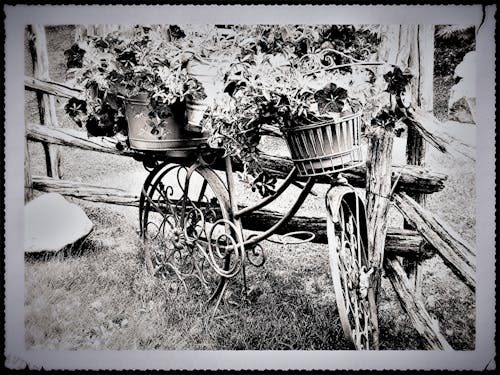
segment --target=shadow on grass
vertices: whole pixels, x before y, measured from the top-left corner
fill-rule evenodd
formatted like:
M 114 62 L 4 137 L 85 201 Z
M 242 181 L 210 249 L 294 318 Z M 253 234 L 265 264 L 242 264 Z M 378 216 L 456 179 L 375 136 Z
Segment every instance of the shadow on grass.
M 62 249 L 58 251 L 42 251 L 34 253 L 25 253 L 24 258 L 26 263 L 30 263 L 45 262 L 53 260 L 61 260 L 66 258 L 79 257 L 91 255 L 97 251 L 98 247 L 95 242 L 90 232 L 87 236 L 83 237 L 75 242 L 66 246 Z

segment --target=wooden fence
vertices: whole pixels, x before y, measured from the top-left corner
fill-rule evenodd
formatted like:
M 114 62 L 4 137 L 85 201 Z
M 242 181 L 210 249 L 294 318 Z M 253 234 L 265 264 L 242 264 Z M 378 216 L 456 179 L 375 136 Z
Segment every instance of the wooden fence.
M 369 220 L 369 232 L 374 234 L 372 249 L 379 257 L 395 290 L 403 308 L 408 314 L 417 331 L 421 334 L 430 349 L 452 349 L 435 327 L 421 299 L 418 278 L 415 271 L 418 267 L 403 269 L 401 259 L 424 259 L 437 253 L 451 269 L 471 290 L 475 291 L 475 255 L 472 247 L 437 217 L 418 203 L 423 195 L 441 191 L 446 180 L 446 175 L 432 171 L 423 166 L 419 158 L 413 158 L 414 163 L 403 166 L 391 165 L 388 147 L 392 149 L 392 136 L 383 132 L 371 138 L 371 147 L 382 147 L 386 152 L 368 160 L 367 165 L 344 173 L 352 186 L 367 188 L 368 210 L 376 214 L 376 219 Z M 48 73 L 48 58 L 44 26 L 34 25 L 28 28 L 34 69 L 32 77 L 25 77 L 25 89 L 36 92 L 41 124 L 26 123 L 25 186 L 25 199 L 31 199 L 33 190 L 56 192 L 67 196 L 94 202 L 132 206 L 138 206 L 139 197 L 119 188 L 111 188 L 71 181 L 61 179 L 59 147 L 69 147 L 130 157 L 138 154 L 130 149 L 118 150 L 115 138 L 99 137 L 89 137 L 83 131 L 58 127 L 53 97 L 69 98 L 82 96 L 80 89 L 50 80 Z M 473 154 L 473 150 L 437 129 L 435 125 L 437 120 L 421 109 L 409 111 L 410 119 L 408 124 L 412 131 L 407 146 L 409 158 L 416 153 L 420 153 L 425 141 L 443 152 L 469 157 Z M 316 242 L 327 243 L 325 217 L 305 217 L 295 216 L 279 233 L 312 228 L 316 235 Z M 387 186 L 391 187 L 397 182 L 392 202 L 403 215 L 409 226 L 405 229 L 385 228 L 388 201 L 380 202 L 377 197 L 388 195 Z M 27 145 L 28 141 L 42 142 L 45 152 L 47 176 L 32 176 L 29 155 Z M 249 219 L 242 221 L 246 229 L 262 230 L 281 217 L 279 213 L 268 210 L 258 210 Z M 290 159 L 265 154 L 263 167 L 281 177 L 285 177 L 294 165 Z M 318 183 L 329 183 L 328 177 L 318 177 Z M 241 170 L 241 165 L 235 163 L 234 170 Z M 270 134 L 276 134 L 275 129 L 268 129 Z

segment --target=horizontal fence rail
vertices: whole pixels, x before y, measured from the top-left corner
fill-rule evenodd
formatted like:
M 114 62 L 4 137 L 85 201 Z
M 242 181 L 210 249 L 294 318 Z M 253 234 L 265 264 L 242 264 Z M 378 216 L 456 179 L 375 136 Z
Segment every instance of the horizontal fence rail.
M 139 205 L 139 196 L 122 189 L 106 187 L 74 181 L 64 180 L 41 176 L 33 176 L 33 188 L 40 191 L 58 193 L 70 197 L 98 203 L 104 203 L 135 207 Z M 423 238 L 416 231 L 393 228 L 389 228 L 386 244 L 386 250 L 392 255 L 411 257 L 429 256 L 434 250 L 424 244 Z M 326 217 L 302 216 L 296 215 L 286 224 L 278 230 L 276 234 L 284 234 L 292 232 L 308 230 L 315 233 L 314 243 L 327 243 L 326 224 Z M 246 230 L 263 231 L 282 217 L 283 213 L 265 209 L 255 211 L 250 215 L 242 217 L 242 223 Z M 238 208 L 245 209 L 244 205 Z
M 412 108 L 407 111 L 409 118 L 407 121 L 408 125 L 413 126 L 427 142 L 440 151 L 444 153 L 448 153 L 454 156 L 458 156 L 465 157 L 475 161 L 475 151 L 473 147 L 459 140 L 448 132 L 441 128 L 442 124 L 431 114 L 417 108 Z M 25 89 L 64 98 L 73 98 L 83 99 L 83 97 L 81 89 L 67 84 L 25 76 L 24 79 Z M 282 137 L 278 128 L 273 126 L 263 126 L 263 132 L 268 135 Z
M 36 141 L 41 141 L 58 145 L 79 148 L 92 151 L 102 152 L 125 156 L 136 156 L 140 154 L 130 149 L 118 150 L 116 146 L 118 141 L 114 138 L 110 137 L 88 137 L 85 132 L 73 129 L 57 128 L 38 125 L 40 124 L 27 124 L 27 136 L 29 140 Z M 447 177 L 445 174 L 434 172 L 424 166 L 393 166 L 393 183 L 397 182 L 397 186 L 396 191 L 408 191 L 422 193 L 432 193 L 442 190 Z M 285 178 L 293 167 L 293 162 L 288 158 L 262 154 L 262 164 L 264 169 L 275 174 L 280 178 Z M 366 183 L 366 166 L 359 166 L 351 170 L 343 172 L 343 174 L 353 186 L 364 188 Z M 331 182 L 329 176 L 317 176 L 317 182 L 329 184 Z M 242 170 L 242 166 L 235 161 L 235 170 Z
M 25 89 L 32 91 L 36 91 L 45 94 L 52 95 L 64 98 L 72 98 L 83 99 L 82 91 L 80 89 L 60 83 L 52 81 L 38 79 L 33 77 L 25 76 L 24 79 Z

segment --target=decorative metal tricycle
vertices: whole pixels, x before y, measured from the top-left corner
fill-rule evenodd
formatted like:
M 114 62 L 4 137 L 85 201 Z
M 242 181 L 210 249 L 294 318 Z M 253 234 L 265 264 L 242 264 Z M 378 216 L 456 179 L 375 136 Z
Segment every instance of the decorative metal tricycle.
M 249 264 L 258 267 L 264 264 L 265 256 L 260 243 L 270 237 L 296 213 L 310 192 L 318 176 L 330 175 L 331 187 L 326 195 L 327 225 L 330 264 L 338 309 L 344 333 L 358 349 L 378 349 L 378 326 L 373 283 L 374 272 L 367 250 L 367 222 L 365 205 L 362 197 L 340 173 L 363 164 L 364 158 L 361 146 L 361 112 L 338 119 L 294 128 L 284 133 L 295 166 L 284 180 L 275 193 L 252 206 L 240 208 L 233 178 L 233 166 L 230 157 L 221 157 L 221 152 L 211 148 L 202 141 L 185 149 L 163 154 L 157 152 L 152 155 L 153 167 L 143 186 L 139 209 L 140 229 L 145 245 L 145 255 L 147 266 L 153 274 L 172 281 L 172 288 L 186 288 L 185 280 L 189 277 L 198 279 L 209 294 L 209 301 L 218 304 L 230 280 L 241 273 L 246 294 L 245 267 Z M 266 231 L 245 237 L 242 226 L 242 218 L 267 205 L 284 193 L 298 178 L 306 179 L 301 192 L 286 214 Z M 225 176 L 215 170 L 225 170 Z
M 304 129 L 300 136 L 315 143 L 315 138 L 322 132 L 329 134 L 332 141 L 339 142 L 343 139 L 354 139 L 350 146 L 335 144 L 335 148 L 344 151 L 335 153 L 325 149 L 323 155 L 312 157 L 303 154 L 275 194 L 250 207 L 240 209 L 235 192 L 232 163 L 229 157 L 224 158 L 225 179 L 206 161 L 217 152 L 204 146 L 192 151 L 191 158 L 175 158 L 160 162 L 153 168 L 145 181 L 140 199 L 139 213 L 141 234 L 145 242 L 145 256 L 148 267 L 153 274 L 173 280 L 176 287 L 187 277 L 198 278 L 210 294 L 209 301 L 214 301 L 218 304 L 230 279 L 242 273 L 246 288 L 245 267 L 248 263 L 257 267 L 264 265 L 265 257 L 260 243 L 271 236 L 297 212 L 310 192 L 318 175 L 331 174 L 332 185 L 326 196 L 329 247 L 332 274 L 340 316 L 345 333 L 358 348 L 371 348 L 370 338 L 377 325 L 369 304 L 368 260 L 366 244 L 366 218 L 363 200 L 339 173 L 360 164 L 363 159 L 359 140 L 361 113 L 337 122 L 323 124 L 319 127 Z M 285 215 L 265 232 L 245 238 L 241 222 L 241 218 L 270 203 L 286 191 L 297 177 L 307 177 L 306 181 L 296 201 Z

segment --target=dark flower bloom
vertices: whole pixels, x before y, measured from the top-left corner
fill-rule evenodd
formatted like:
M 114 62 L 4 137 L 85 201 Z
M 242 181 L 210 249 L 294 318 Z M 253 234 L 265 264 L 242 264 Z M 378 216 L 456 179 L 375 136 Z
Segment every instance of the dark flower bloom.
M 126 67 L 131 67 L 137 64 L 137 60 L 136 53 L 133 51 L 126 50 L 118 55 L 117 57 L 117 61 L 121 63 Z
M 87 121 L 85 125 L 89 135 L 94 136 L 109 136 L 113 135 L 113 128 L 111 123 L 110 125 L 108 121 L 101 122 L 102 119 L 100 119 L 94 116 L 91 116 Z
M 402 72 L 400 68 L 396 67 L 395 66 L 394 70 L 387 73 L 383 76 L 385 80 L 388 84 L 386 91 L 391 94 L 398 95 L 402 93 L 410 82 L 412 78 L 412 74 Z
M 348 96 L 347 92 L 343 87 L 338 87 L 334 83 L 330 83 L 323 88 L 324 89 L 319 90 L 314 94 L 314 98 L 318 104 L 318 110 L 320 114 L 327 112 L 341 112 L 344 106 L 346 100 Z
M 66 104 L 64 108 L 66 112 L 70 117 L 75 118 L 83 114 L 87 114 L 87 106 L 86 102 L 75 98 L 70 98 Z
M 103 38 L 97 38 L 94 42 L 95 47 L 99 48 L 100 49 L 105 49 L 109 47 L 109 45 L 107 41 Z
M 169 27 L 169 31 L 172 38 L 173 39 L 180 39 L 185 37 L 186 36 L 184 32 L 179 26 L 175 25 L 170 25 Z
M 271 195 L 275 192 L 274 188 L 277 181 L 277 178 L 266 173 L 262 171 L 258 176 L 253 182 L 252 187 L 252 191 L 257 190 L 261 196 L 265 197 Z
M 394 127 L 397 122 L 399 118 L 395 112 L 387 109 L 385 109 L 378 113 L 379 114 L 370 121 L 373 126 Z
M 75 43 L 69 49 L 64 52 L 64 54 L 66 57 L 66 64 L 68 69 L 73 68 L 82 68 L 83 66 L 83 58 L 85 54 L 85 50 L 81 48 Z

